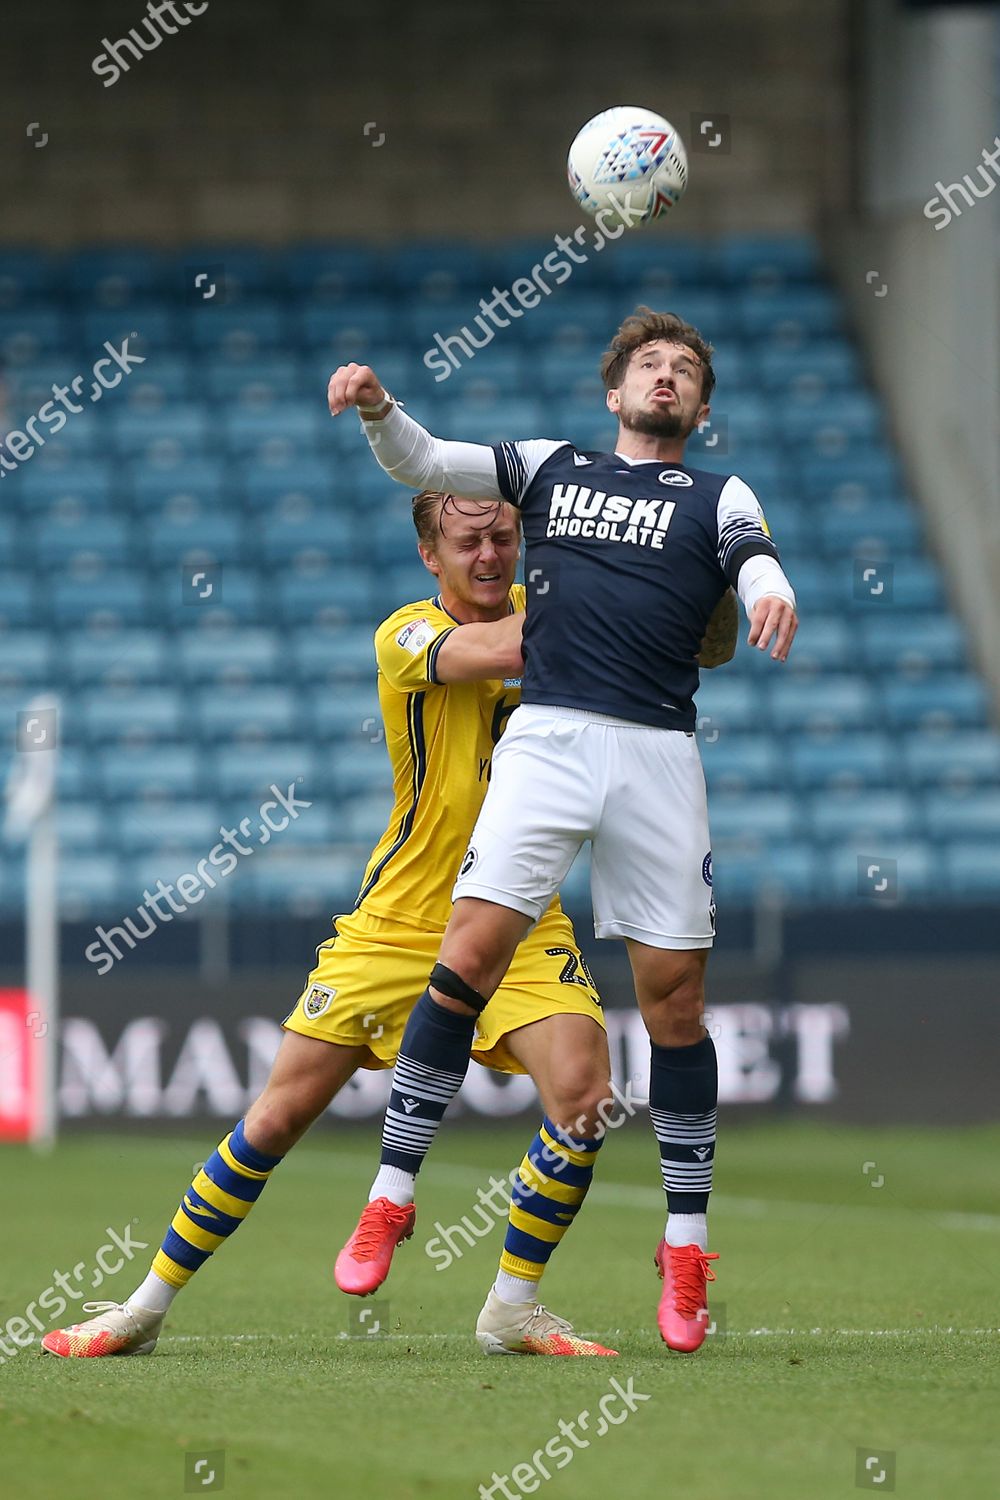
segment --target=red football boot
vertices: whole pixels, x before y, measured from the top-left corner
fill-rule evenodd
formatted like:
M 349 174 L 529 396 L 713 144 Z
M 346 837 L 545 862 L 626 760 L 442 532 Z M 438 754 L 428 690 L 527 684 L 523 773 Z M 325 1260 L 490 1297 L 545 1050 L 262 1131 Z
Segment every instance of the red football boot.
M 370 1295 L 383 1283 L 389 1272 L 394 1251 L 398 1244 L 412 1235 L 415 1222 L 415 1204 L 399 1207 L 386 1197 L 380 1197 L 369 1203 L 363 1211 L 356 1229 L 337 1257 L 334 1270 L 335 1283 L 344 1292 L 360 1296 Z
M 718 1253 L 705 1253 L 695 1243 L 673 1248 L 663 1240 L 657 1248 L 653 1261 L 663 1282 L 657 1318 L 660 1333 L 667 1346 L 678 1352 L 695 1352 L 704 1341 L 709 1324 L 707 1301 L 707 1282 L 717 1279 L 709 1262 L 718 1258 Z

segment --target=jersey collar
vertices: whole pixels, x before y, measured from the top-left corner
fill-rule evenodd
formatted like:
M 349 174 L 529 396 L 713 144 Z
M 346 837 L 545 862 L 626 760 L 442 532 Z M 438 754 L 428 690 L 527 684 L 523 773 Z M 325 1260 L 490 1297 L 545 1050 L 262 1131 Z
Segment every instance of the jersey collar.
M 443 604 L 440 593 L 433 601 L 435 607 L 445 613 L 459 624 L 463 623 L 456 618 Z M 514 603 L 508 594 L 508 615 L 515 614 Z

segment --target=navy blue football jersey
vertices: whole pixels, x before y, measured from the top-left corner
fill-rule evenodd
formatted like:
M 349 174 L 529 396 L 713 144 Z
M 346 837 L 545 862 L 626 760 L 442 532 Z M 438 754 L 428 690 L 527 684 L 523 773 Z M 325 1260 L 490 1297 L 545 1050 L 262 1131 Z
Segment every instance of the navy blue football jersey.
M 673 463 L 629 460 L 613 453 L 581 452 L 568 443 L 533 440 L 494 445 L 498 490 L 522 511 L 527 593 L 522 701 L 589 710 L 652 726 L 689 731 L 695 728 L 694 698 L 700 677 L 696 658 L 710 616 L 729 585 L 735 588 L 742 563 L 758 554 L 779 559 L 756 495 L 742 480 Z

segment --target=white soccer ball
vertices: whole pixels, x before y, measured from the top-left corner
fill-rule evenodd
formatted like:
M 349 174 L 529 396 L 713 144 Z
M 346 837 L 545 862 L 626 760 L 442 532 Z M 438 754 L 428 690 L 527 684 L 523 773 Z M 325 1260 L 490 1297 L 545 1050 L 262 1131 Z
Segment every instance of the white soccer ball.
M 584 125 L 573 142 L 568 155 L 568 177 L 572 193 L 587 212 L 595 216 L 603 210 L 602 224 L 631 226 L 652 221 L 672 207 L 684 193 L 687 183 L 687 160 L 685 148 L 676 130 L 661 116 L 643 108 L 622 106 L 603 111 Z

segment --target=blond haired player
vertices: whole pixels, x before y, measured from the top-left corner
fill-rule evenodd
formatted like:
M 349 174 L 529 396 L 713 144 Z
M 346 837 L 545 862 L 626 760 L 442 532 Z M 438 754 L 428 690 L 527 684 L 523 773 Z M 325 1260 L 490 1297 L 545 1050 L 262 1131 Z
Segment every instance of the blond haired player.
M 265 1089 L 193 1179 L 144 1281 L 124 1303 L 83 1304 L 90 1320 L 45 1335 L 41 1348 L 54 1355 L 86 1357 L 152 1353 L 172 1299 L 246 1217 L 279 1162 L 359 1068 L 389 1068 L 397 1058 L 414 993 L 427 983 L 449 917 L 451 888 L 486 791 L 493 750 L 520 696 L 523 587 L 513 583 L 521 540 L 516 508 L 424 491 L 413 502 L 421 556 L 438 581 L 440 593 L 395 611 L 375 632 L 379 693 L 394 781 L 394 805 L 387 829 L 370 858 L 354 912 L 336 919 L 336 935 L 322 946 L 303 993 L 284 1023 L 286 1033 Z M 605 1356 L 615 1351 L 576 1337 L 570 1325 L 538 1302 L 538 1284 L 548 1258 L 572 1222 L 587 1191 L 603 1133 L 597 1107 L 611 1098 L 609 1057 L 600 1002 L 569 922 L 555 898 L 517 950 L 506 978 L 479 1023 L 473 1054 L 479 1062 L 504 1071 L 531 1074 L 546 1114 L 514 1181 L 502 1267 L 478 1321 L 477 1336 L 485 1352 Z M 338 1284 L 361 1295 L 383 1281 L 395 1246 L 414 1232 L 413 1176 L 389 1170 L 336 1265 Z M 394 1127 L 401 1142 L 417 1137 L 440 1105 L 416 1062 L 411 1067 Z M 463 1025 L 455 1068 L 464 1074 L 469 1060 Z M 433 1036 L 447 1054 L 449 1016 Z

